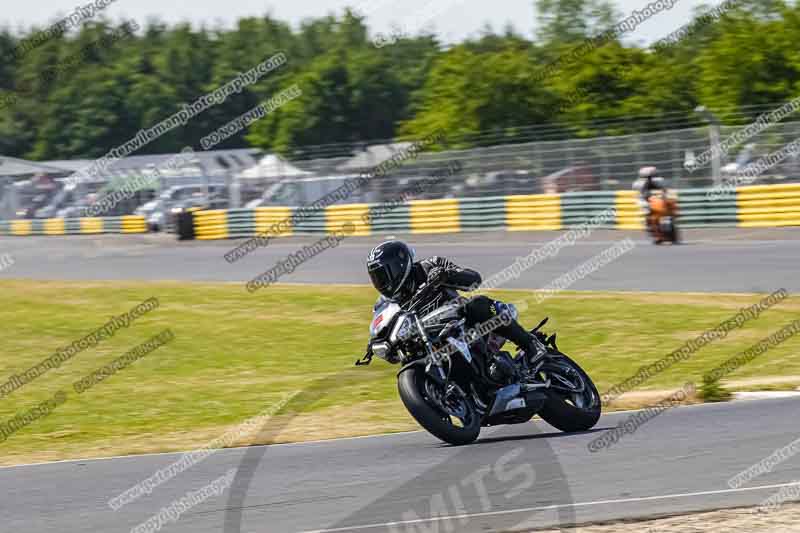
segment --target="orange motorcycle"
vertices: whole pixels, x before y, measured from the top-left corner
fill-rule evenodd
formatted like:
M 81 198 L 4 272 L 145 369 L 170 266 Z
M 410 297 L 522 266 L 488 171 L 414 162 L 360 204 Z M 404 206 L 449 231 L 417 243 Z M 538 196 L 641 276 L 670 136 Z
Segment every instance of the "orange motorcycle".
M 653 193 L 648 199 L 650 210 L 650 214 L 647 220 L 648 229 L 654 240 L 655 245 L 668 241 L 673 244 L 678 244 L 680 239 L 676 221 L 678 214 L 678 207 L 676 198 L 666 190 L 662 190 Z

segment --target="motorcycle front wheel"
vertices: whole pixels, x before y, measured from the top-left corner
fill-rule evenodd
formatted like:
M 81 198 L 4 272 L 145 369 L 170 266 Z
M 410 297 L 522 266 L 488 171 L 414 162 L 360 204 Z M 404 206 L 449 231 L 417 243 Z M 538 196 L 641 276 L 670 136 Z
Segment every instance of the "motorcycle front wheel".
M 480 419 L 471 400 L 454 391 L 444 391 L 441 386 L 428 376 L 422 366 L 413 366 L 403 371 L 398 377 L 398 388 L 399 394 L 407 410 L 418 423 L 431 434 L 443 441 L 453 445 L 461 445 L 468 444 L 476 440 L 480 432 Z

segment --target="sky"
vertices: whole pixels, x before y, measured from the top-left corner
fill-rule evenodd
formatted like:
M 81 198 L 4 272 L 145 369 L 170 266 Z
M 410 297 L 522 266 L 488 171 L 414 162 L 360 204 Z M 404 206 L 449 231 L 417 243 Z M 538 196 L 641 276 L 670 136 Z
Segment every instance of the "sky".
M 304 19 L 342 12 L 346 6 L 355 7 L 367 16 L 367 22 L 372 32 L 389 32 L 393 26 L 401 25 L 413 34 L 423 27 L 431 27 L 444 42 L 452 43 L 480 33 L 480 29 L 488 22 L 498 31 L 510 22 L 523 36 L 532 37 L 535 27 L 534 0 L 222 0 L 188 0 L 178 3 L 161 0 L 117 0 L 104 11 L 112 20 L 133 19 L 141 23 L 154 16 L 168 23 L 187 21 L 212 27 L 218 26 L 231 27 L 236 19 L 248 16 L 258 16 L 268 13 L 295 26 Z M 47 25 L 74 11 L 77 6 L 86 4 L 92 0 L 0 0 L 5 6 L 0 14 L 0 25 L 16 30 L 36 24 Z M 643 23 L 626 37 L 626 41 L 647 44 L 665 36 L 689 21 L 694 8 L 704 4 L 715 5 L 717 0 L 677 0 L 674 7 L 655 16 Z M 617 8 L 625 17 L 635 10 L 641 9 L 653 0 L 613 0 Z

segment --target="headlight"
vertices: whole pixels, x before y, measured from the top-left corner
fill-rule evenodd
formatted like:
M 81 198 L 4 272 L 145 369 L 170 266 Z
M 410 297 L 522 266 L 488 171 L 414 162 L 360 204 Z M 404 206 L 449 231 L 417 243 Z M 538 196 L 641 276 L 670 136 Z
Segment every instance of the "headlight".
M 387 342 L 382 342 L 380 343 L 376 343 L 372 345 L 372 350 L 373 354 L 382 359 L 392 364 L 400 363 L 401 359 L 397 352 L 392 350 L 391 345 Z
M 171 209 L 171 213 L 176 214 L 180 213 L 184 210 L 181 208 L 177 207 Z
M 414 323 L 410 315 L 406 315 L 399 318 L 393 329 L 392 333 L 390 335 L 389 339 L 392 344 L 397 344 L 397 342 L 406 340 L 414 333 Z

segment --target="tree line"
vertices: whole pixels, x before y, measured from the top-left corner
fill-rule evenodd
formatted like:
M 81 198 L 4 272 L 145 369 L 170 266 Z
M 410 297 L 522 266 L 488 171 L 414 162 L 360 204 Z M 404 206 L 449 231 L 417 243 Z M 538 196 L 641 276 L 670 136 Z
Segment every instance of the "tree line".
M 305 21 L 296 28 L 269 15 L 239 19 L 234 28 L 216 28 L 98 19 L 86 22 L 77 30 L 54 34 L 21 56 L 14 50 L 43 29 L 34 27 L 22 35 L 3 29 L 0 40 L 0 154 L 37 160 L 99 157 L 177 111 L 183 105 L 215 89 L 279 51 L 285 53 L 289 62 L 263 79 L 147 145 L 140 153 L 178 152 L 288 88 L 297 85 L 300 94 L 221 143 L 217 148 L 255 147 L 301 158 L 311 145 L 326 145 L 326 155 L 345 155 L 364 142 L 381 139 L 420 138 L 444 130 L 451 145 L 465 147 L 518 141 L 619 134 L 699 124 L 695 108 L 702 103 L 727 122 L 743 122 L 800 94 L 800 5 L 785 0 L 729 0 L 697 10 L 696 19 L 683 27 L 668 10 L 653 15 L 663 30 L 650 48 L 630 42 L 629 36 L 608 31 L 626 17 L 604 0 L 536 0 L 538 30 L 533 38 L 522 37 L 509 27 L 497 31 L 487 26 L 477 35 L 458 43 L 442 43 L 430 27 L 412 35 L 400 31 L 389 40 L 371 34 L 362 15 L 352 10 Z

